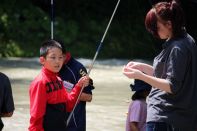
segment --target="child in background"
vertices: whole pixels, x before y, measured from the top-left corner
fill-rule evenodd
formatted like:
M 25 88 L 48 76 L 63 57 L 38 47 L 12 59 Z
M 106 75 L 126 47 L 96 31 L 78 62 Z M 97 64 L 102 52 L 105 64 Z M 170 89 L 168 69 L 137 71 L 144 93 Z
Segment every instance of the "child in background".
M 61 79 L 58 77 L 58 73 L 60 70 L 63 64 L 64 59 L 63 56 L 62 49 L 61 45 L 57 42 L 53 40 L 49 40 L 45 42 L 41 45 L 40 52 L 40 62 L 43 66 L 41 71 L 39 75 L 34 79 L 30 86 L 29 94 L 30 96 L 30 122 L 29 131 L 66 131 L 66 124 L 67 118 L 66 111 L 70 112 L 72 109 L 75 103 L 81 89 L 89 84 L 89 77 L 87 76 L 82 77 L 75 86 L 71 93 L 67 93 L 64 87 L 63 88 L 63 83 Z
M 64 44 L 62 41 L 58 41 L 62 47 L 63 49 L 63 53 L 65 56 L 65 61 L 59 73 L 60 78 L 62 79 L 68 93 L 72 90 L 74 86 L 81 77 L 87 75 L 87 71 L 84 65 L 71 56 L 70 52 L 67 52 L 65 48 L 64 50 Z M 85 86 L 79 98 L 79 102 L 78 102 L 67 127 L 67 131 L 86 131 L 86 103 L 92 101 L 92 91 L 94 88 L 93 84 L 93 80 L 90 79 L 90 83 L 86 88 Z M 70 112 L 67 114 L 70 115 Z
M 151 89 L 151 86 L 148 84 L 140 80 L 135 79 L 137 80 L 134 81 L 134 85 L 131 84 L 130 86 L 132 91 L 136 91 L 135 92 L 132 97 L 132 101 L 129 106 L 127 118 L 126 125 L 126 131 L 145 131 L 146 129 L 145 125 L 146 125 L 147 106 L 146 102 L 146 98 L 148 95 Z

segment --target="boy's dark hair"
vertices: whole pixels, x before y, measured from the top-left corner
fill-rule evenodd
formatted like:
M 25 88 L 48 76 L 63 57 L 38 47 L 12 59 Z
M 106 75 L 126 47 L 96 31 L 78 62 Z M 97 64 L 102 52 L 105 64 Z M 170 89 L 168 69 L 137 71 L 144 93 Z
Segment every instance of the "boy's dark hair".
M 55 47 L 60 49 L 61 51 L 62 49 L 62 47 L 57 41 L 53 40 L 47 40 L 43 42 L 40 48 L 40 57 L 43 56 L 41 57 L 46 57 L 47 54 L 49 49 L 54 48 Z
M 63 41 L 59 39 L 55 39 L 55 41 L 56 41 L 61 45 L 63 54 L 67 53 L 66 52 L 66 49 L 64 45 L 64 42 Z

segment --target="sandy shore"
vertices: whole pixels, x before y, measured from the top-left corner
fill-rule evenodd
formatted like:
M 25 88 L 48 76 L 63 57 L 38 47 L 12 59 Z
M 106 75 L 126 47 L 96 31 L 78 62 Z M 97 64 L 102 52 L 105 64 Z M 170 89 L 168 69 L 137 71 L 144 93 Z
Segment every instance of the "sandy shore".
M 96 88 L 93 92 L 93 101 L 87 104 L 87 131 L 125 131 L 125 124 L 126 114 L 128 106 L 130 100 L 131 92 L 129 86 L 132 80 L 127 79 L 122 73 L 122 65 L 120 64 L 115 66 L 105 65 L 95 65 L 91 72 L 90 77 L 92 77 L 94 81 L 94 84 Z M 40 66 L 36 58 L 34 59 L 25 59 L 16 58 L 12 59 L 0 59 L 0 71 L 8 75 L 11 81 L 14 99 L 15 105 L 15 111 L 13 117 L 9 118 L 4 118 L 2 119 L 5 125 L 4 131 L 27 131 L 29 123 L 29 101 L 28 90 L 31 80 L 38 74 L 40 70 Z

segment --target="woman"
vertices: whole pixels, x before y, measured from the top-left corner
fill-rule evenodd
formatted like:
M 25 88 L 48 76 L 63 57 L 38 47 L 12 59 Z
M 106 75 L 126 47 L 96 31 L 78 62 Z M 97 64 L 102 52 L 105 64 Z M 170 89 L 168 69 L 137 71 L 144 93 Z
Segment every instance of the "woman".
M 166 40 L 162 46 L 163 48 L 159 55 L 155 57 L 154 61 L 153 66 L 147 64 L 130 61 L 123 69 L 123 72 L 128 78 L 137 79 L 144 81 L 149 84 L 153 87 L 149 95 L 147 111 L 147 131 L 193 131 L 196 129 L 197 103 L 196 105 L 197 95 L 197 86 L 196 82 L 197 74 L 197 48 L 195 43 L 193 39 L 186 31 L 184 27 L 184 18 L 183 11 L 179 4 L 174 1 L 170 2 L 160 2 L 154 6 L 146 15 L 145 24 L 148 31 L 152 33 L 155 37 Z

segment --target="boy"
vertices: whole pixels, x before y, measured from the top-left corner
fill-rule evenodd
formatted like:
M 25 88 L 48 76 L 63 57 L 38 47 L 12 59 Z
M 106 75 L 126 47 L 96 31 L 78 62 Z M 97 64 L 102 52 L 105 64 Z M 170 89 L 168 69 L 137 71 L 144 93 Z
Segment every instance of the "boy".
M 62 80 L 58 77 L 58 73 L 62 66 L 64 60 L 62 52 L 62 48 L 60 44 L 57 42 L 53 40 L 49 40 L 45 42 L 44 42 L 40 49 L 40 62 L 43 66 L 41 72 L 33 81 L 30 86 L 29 94 L 30 96 L 30 122 L 29 131 L 55 131 L 53 130 L 62 131 L 66 131 L 66 122 L 67 118 L 66 111 L 70 112 L 72 109 L 80 92 L 81 89 L 89 84 L 89 77 L 85 76 L 80 79 L 70 94 L 68 94 L 63 86 Z

